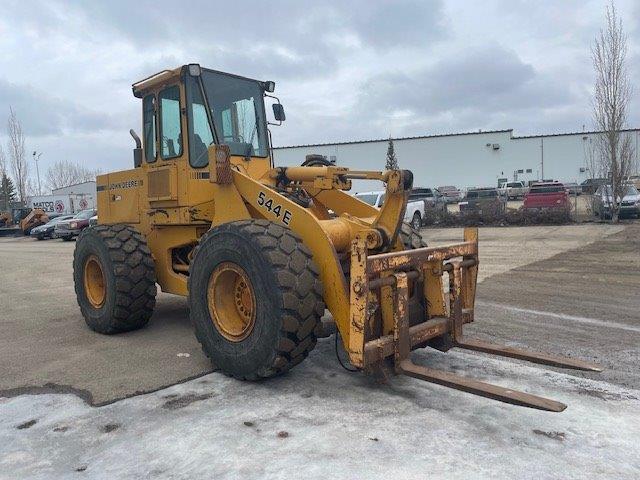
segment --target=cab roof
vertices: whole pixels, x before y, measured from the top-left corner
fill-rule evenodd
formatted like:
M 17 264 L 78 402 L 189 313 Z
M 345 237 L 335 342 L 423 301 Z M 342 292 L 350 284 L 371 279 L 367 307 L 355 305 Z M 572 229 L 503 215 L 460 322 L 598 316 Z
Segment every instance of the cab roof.
M 186 64 L 173 69 L 166 69 L 144 78 L 132 84 L 133 95 L 138 98 L 142 98 L 148 91 L 176 81 L 181 75 L 183 71 L 189 68 L 189 65 L 197 65 L 203 71 L 207 71 L 221 74 L 240 79 L 253 81 L 261 84 L 265 83 L 252 78 L 206 68 L 202 67 L 197 64 Z
M 186 65 L 170 70 L 166 69 L 149 76 L 132 84 L 133 95 L 138 98 L 142 98 L 146 92 L 154 88 L 170 82 L 179 77 L 183 69 L 187 66 Z

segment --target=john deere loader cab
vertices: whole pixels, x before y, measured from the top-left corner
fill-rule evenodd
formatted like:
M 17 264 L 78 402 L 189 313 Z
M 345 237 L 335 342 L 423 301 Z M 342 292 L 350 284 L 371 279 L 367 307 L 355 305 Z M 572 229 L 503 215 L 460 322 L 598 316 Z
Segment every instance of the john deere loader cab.
M 478 229 L 465 229 L 463 242 L 428 248 L 419 234 L 402 222 L 413 177 L 409 170 L 371 171 L 353 170 L 318 160 L 298 166 L 273 167 L 264 97 L 273 92 L 274 84 L 206 69 L 193 64 L 162 71 L 133 85 L 133 92 L 142 102 L 142 141 L 134 131 L 134 168 L 97 177 L 99 225 L 85 229 L 78 238 L 74 258 L 74 280 L 79 305 L 89 328 L 109 335 L 139 328 L 149 321 L 155 304 L 156 284 L 164 291 L 189 297 L 189 315 L 203 349 L 215 366 L 230 376 L 252 380 L 282 374 L 304 360 L 326 330 L 321 321 L 326 308 L 352 365 L 366 372 L 403 374 L 506 402 L 553 411 L 564 410 L 562 403 L 413 364 L 410 351 L 427 346 L 445 350 L 456 347 L 563 367 L 595 370 L 599 367 L 575 360 L 525 351 L 465 338 L 462 325 L 473 322 L 478 260 Z M 378 210 L 348 194 L 353 179 L 383 181 L 386 187 L 384 204 Z M 274 117 L 279 124 L 284 120 L 284 110 L 275 96 Z

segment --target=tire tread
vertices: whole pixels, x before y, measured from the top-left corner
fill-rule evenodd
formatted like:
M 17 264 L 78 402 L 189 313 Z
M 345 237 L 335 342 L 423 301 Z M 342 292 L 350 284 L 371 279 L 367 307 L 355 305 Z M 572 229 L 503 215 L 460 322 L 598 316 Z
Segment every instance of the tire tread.
M 154 264 L 153 258 L 144 238 L 137 230 L 130 226 L 122 224 L 113 225 L 97 225 L 84 229 L 80 234 L 77 240 L 77 245 L 81 245 L 88 236 L 95 233 L 101 238 L 108 250 L 115 278 L 114 287 L 116 291 L 115 305 L 109 322 L 105 324 L 93 322 L 87 322 L 92 329 L 100 333 L 113 334 L 134 330 L 144 327 L 148 322 L 154 310 L 157 291 Z M 74 259 L 74 283 L 79 305 L 85 318 L 89 318 L 84 309 L 88 307 L 79 300 L 83 294 L 80 283 L 82 278 L 82 265 Z
M 289 229 L 266 220 L 253 219 L 233 222 L 234 227 L 245 237 L 252 240 L 271 264 L 276 282 L 282 298 L 282 315 L 279 342 L 272 363 L 259 369 L 254 374 L 241 376 L 226 372 L 230 376 L 244 380 L 256 380 L 283 374 L 306 358 L 317 343 L 317 327 L 324 312 L 323 292 L 318 269 L 313 261 L 311 252 L 297 235 Z M 211 358 L 207 348 L 206 332 L 194 321 L 196 336 L 205 354 Z M 203 235 L 199 242 L 201 246 L 216 232 L 214 228 Z M 193 263 L 198 261 L 199 245 L 194 252 Z M 192 288 L 190 276 L 188 290 Z

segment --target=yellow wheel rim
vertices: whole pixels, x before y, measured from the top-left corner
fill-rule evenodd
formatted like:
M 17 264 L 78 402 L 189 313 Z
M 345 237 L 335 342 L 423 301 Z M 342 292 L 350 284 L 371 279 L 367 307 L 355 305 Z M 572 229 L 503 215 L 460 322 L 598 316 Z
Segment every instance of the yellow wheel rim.
M 92 306 L 95 308 L 99 308 L 104 304 L 106 297 L 106 290 L 104 274 L 100 263 L 96 255 L 92 255 L 87 258 L 84 267 L 84 286 L 87 298 Z
M 254 291 L 250 280 L 245 271 L 236 264 L 229 262 L 223 262 L 216 267 L 210 276 L 207 291 L 207 299 L 210 316 L 218 332 L 227 339 L 233 342 L 240 342 L 249 336 L 255 324 L 256 308 L 256 301 Z

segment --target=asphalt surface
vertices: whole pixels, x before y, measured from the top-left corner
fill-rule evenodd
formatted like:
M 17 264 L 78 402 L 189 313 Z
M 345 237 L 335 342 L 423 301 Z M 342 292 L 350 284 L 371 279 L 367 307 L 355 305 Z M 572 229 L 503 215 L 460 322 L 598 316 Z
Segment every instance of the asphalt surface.
M 626 387 L 640 388 L 640 267 L 640 224 L 634 223 L 627 226 L 624 230 L 581 248 L 561 253 L 550 258 L 513 269 L 505 273 L 491 277 L 479 285 L 477 323 L 472 328 L 483 337 L 489 336 L 500 341 L 544 351 L 580 358 L 598 363 L 606 369 L 601 373 L 576 372 L 572 374 L 601 380 Z
M 634 386 L 638 384 L 636 345 L 639 325 L 638 224 L 624 226 L 592 225 L 557 227 L 489 228 L 480 230 L 481 267 L 477 323 L 468 329 L 516 344 L 572 355 L 602 363 L 608 368 L 603 377 L 623 385 Z M 0 384 L 0 396 L 14 396 L 25 393 L 73 392 L 92 405 L 100 405 L 144 392 L 154 391 L 210 372 L 213 368 L 202 353 L 192 331 L 185 299 L 167 294 L 159 294 L 155 312 L 148 327 L 139 331 L 111 336 L 98 335 L 86 327 L 75 301 L 71 262 L 74 244 L 55 240 L 42 242 L 21 238 L 0 240 L 0 324 L 3 334 L 0 338 L 0 364 L 4 366 Z M 424 230 L 423 235 L 434 244 L 461 239 L 460 229 Z
M 202 353 L 193 333 L 189 320 L 186 299 L 160 292 L 152 319 L 147 327 L 138 331 L 109 336 L 99 335 L 89 329 L 85 324 L 76 301 L 72 275 L 72 259 L 75 242 L 49 241 L 36 241 L 29 238 L 0 239 L 0 255 L 2 266 L 0 272 L 0 363 L 3 367 L 3 373 L 0 377 L 0 395 L 13 395 L 29 392 L 75 392 L 89 403 L 97 405 L 140 393 L 151 391 L 199 376 L 212 370 L 210 363 Z

